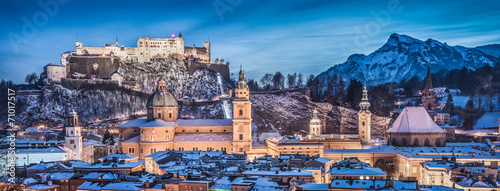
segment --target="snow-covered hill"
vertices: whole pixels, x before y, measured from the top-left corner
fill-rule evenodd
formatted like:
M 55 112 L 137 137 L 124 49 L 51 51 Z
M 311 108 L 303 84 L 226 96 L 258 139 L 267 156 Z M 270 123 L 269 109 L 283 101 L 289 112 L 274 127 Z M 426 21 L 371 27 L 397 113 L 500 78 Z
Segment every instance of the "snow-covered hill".
M 139 113 L 145 114 L 145 106 L 148 94 L 120 88 L 106 89 L 102 88 L 98 89 L 87 87 L 77 90 L 70 90 L 58 85 L 51 87 L 45 87 L 40 95 L 16 95 L 16 118 L 17 124 L 23 127 L 45 124 L 51 126 L 63 125 L 66 122 L 64 116 L 72 104 L 79 115 L 80 123 L 94 122 L 97 120 L 105 120 L 119 118 L 124 118 Z M 194 99 L 192 100 L 201 99 L 209 100 L 221 94 L 218 86 L 216 73 L 210 70 L 204 69 L 200 69 L 196 71 L 191 75 L 188 73 L 183 60 L 171 59 L 163 59 L 144 64 L 132 63 L 120 63 L 119 72 L 128 80 L 135 79 L 139 88 L 151 92 L 155 90 L 157 80 L 161 78 L 166 81 L 168 85 L 168 90 L 178 99 L 188 96 Z M 215 101 L 200 105 L 181 108 L 180 116 L 188 116 L 198 118 L 223 118 L 222 107 L 220 102 Z M 224 90 L 232 89 L 231 85 L 227 82 L 223 80 Z M 6 120 L 0 123 L 5 124 Z
M 301 131 L 309 132 L 309 123 L 312 117 L 312 112 L 316 109 L 319 113 L 319 117 L 324 124 L 323 133 L 328 134 L 336 133 L 357 134 L 358 118 L 356 110 L 341 107 L 333 106 L 327 103 L 322 103 L 312 102 L 310 98 L 298 92 L 286 92 L 275 94 L 250 94 L 250 98 L 252 102 L 253 133 L 260 134 L 263 132 L 279 132 L 283 134 L 292 134 Z M 372 121 L 373 133 L 374 138 L 382 138 L 385 130 L 383 128 L 389 124 L 391 118 L 381 117 L 373 115 Z
M 428 39 L 424 41 L 405 35 L 397 34 L 392 34 L 386 43 L 380 48 L 369 55 L 355 54 L 350 56 L 346 62 L 334 66 L 323 72 L 317 76 L 320 82 L 326 80 L 336 74 L 342 76 L 345 81 L 353 78 L 371 85 L 382 84 L 388 82 L 398 82 L 404 79 L 409 79 L 414 76 L 425 77 L 428 61 L 430 61 L 431 67 L 431 72 L 435 73 L 441 70 L 461 69 L 463 67 L 474 69 L 483 66 L 487 64 L 492 65 L 500 60 L 500 45 L 490 45 L 473 48 L 468 48 L 460 46 L 451 46 L 432 39 Z

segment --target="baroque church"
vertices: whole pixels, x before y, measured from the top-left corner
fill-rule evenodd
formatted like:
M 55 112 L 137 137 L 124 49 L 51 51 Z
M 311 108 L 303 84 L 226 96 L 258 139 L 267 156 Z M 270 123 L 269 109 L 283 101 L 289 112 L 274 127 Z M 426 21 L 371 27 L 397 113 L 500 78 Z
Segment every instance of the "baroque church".
M 156 91 L 148 98 L 146 106 L 147 112 L 147 117 L 131 120 L 119 126 L 119 149 L 124 153 L 137 156 L 142 160 L 146 156 L 159 151 L 169 150 L 194 151 L 225 151 L 229 154 L 234 153 L 239 155 L 252 150 L 251 115 L 251 103 L 249 99 L 249 88 L 245 81 L 244 71 L 240 68 L 239 78 L 234 91 L 235 95 L 233 101 L 233 115 L 232 119 L 178 119 L 179 108 L 177 99 L 167 91 L 166 82 L 162 80 L 158 80 Z

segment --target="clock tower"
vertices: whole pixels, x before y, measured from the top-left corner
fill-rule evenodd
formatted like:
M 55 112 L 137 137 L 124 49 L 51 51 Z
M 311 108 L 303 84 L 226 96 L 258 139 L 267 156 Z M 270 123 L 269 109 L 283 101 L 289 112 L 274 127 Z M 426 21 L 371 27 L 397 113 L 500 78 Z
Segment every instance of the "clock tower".
M 65 128 L 66 130 L 65 143 L 65 147 L 69 148 L 72 152 L 70 154 L 68 158 L 70 160 L 82 160 L 82 142 L 81 129 L 78 125 L 78 116 L 74 109 L 72 107 L 72 109 L 67 115 L 67 123 Z
M 360 139 L 362 143 L 366 143 L 370 141 L 371 137 L 371 113 L 369 109 L 370 105 L 368 101 L 368 91 L 365 84 L 365 86 L 363 90 L 363 96 L 361 101 L 359 105 L 360 106 L 360 110 L 358 114 L 358 131 L 359 139 Z
M 251 120 L 251 103 L 249 99 L 249 88 L 245 81 L 246 79 L 244 72 L 240 65 L 239 80 L 237 83 L 234 91 L 233 108 L 233 143 L 232 150 L 233 148 L 233 153 L 237 153 L 241 154 L 247 152 L 251 150 L 252 143 Z

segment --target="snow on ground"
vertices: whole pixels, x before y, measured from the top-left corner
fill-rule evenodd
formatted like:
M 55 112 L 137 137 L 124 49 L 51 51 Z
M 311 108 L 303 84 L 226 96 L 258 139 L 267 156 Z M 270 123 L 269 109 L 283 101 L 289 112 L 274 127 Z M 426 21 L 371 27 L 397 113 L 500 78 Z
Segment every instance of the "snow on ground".
M 495 128 L 499 128 L 500 112 L 492 112 L 490 113 L 484 113 L 474 126 L 474 129 Z

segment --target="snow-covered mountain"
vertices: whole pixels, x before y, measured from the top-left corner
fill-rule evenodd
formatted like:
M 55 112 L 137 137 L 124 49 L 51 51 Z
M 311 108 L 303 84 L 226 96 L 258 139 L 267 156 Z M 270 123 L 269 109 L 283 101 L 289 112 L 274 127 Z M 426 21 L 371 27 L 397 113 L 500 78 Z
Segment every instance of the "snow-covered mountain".
M 496 44 L 470 48 L 459 46 L 451 46 L 432 39 L 428 39 L 424 41 L 405 35 L 393 33 L 382 47 L 368 55 L 358 54 L 354 54 L 349 57 L 346 62 L 336 65 L 321 73 L 317 76 L 320 82 L 323 82 L 335 74 L 341 75 L 345 81 L 353 78 L 371 85 L 382 84 L 388 82 L 398 82 L 404 79 L 409 79 L 414 76 L 425 77 L 428 61 L 430 61 L 431 67 L 431 72 L 435 73 L 441 70 L 449 71 L 455 69 L 460 69 L 464 67 L 471 69 L 481 67 L 487 64 L 492 65 L 500 60 L 500 45 Z

